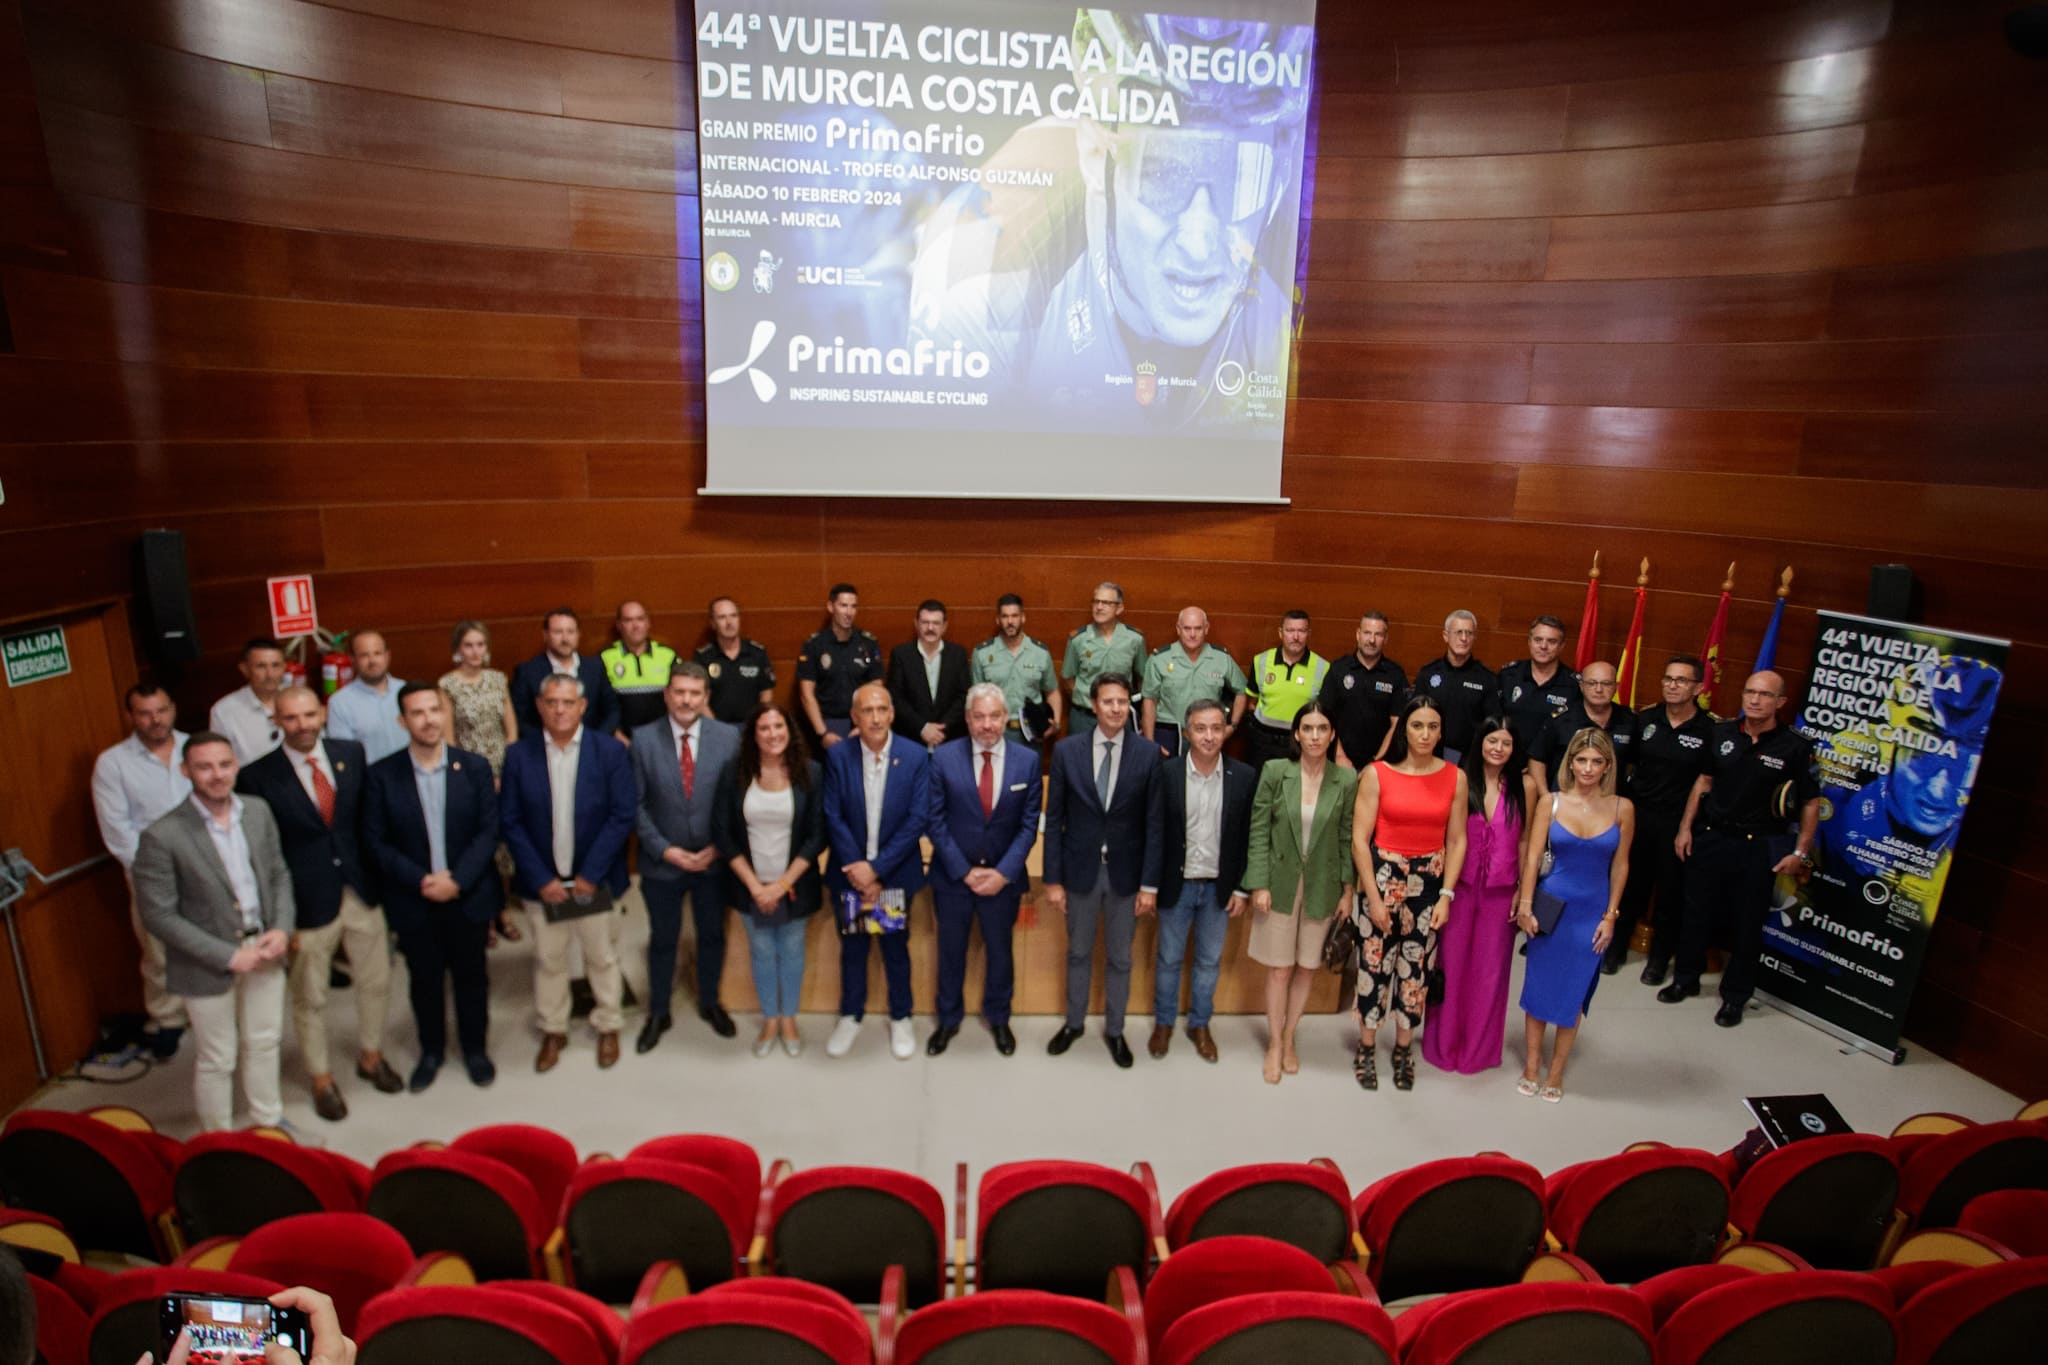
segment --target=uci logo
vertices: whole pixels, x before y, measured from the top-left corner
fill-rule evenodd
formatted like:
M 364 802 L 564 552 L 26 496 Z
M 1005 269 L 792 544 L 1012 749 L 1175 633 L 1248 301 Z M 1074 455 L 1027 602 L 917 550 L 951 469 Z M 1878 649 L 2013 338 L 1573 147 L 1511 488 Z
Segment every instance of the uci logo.
M 723 367 L 710 373 L 707 378 L 707 384 L 713 386 L 723 384 L 743 373 L 747 376 L 757 398 L 764 403 L 774 400 L 779 389 L 773 377 L 754 367 L 774 339 L 776 326 L 772 320 L 761 320 L 755 325 L 745 359 L 740 364 Z
M 797 283 L 809 285 L 840 286 L 847 283 L 845 270 L 839 266 L 802 265 L 797 268 L 796 277 Z

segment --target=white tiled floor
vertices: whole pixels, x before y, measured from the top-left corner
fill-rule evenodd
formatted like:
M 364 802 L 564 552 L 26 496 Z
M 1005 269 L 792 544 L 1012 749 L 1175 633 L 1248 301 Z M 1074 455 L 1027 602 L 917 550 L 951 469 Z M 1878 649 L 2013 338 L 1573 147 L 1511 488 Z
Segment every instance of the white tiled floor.
M 1392 1090 L 1382 1042 L 1381 1091 L 1366 1095 L 1351 1081 L 1349 1016 L 1314 1016 L 1303 1025 L 1303 1072 L 1271 1088 L 1260 1079 L 1264 1020 L 1225 1016 L 1214 1025 L 1223 1060 L 1204 1065 L 1182 1035 L 1162 1062 L 1144 1054 L 1150 1020 L 1132 1018 L 1133 1071 L 1115 1068 L 1091 1019 L 1091 1034 L 1061 1059 L 1044 1054 L 1057 1018 L 1018 1019 L 1019 1053 L 1005 1060 L 975 1020 L 939 1060 L 923 1055 L 931 1021 L 920 1017 L 915 1059 L 892 1061 L 882 1020 L 873 1014 L 851 1056 L 834 1062 L 822 1050 L 832 1019 L 807 1016 L 803 1057 L 750 1055 L 758 1018 L 740 1017 L 740 1038 L 719 1041 L 678 998 L 676 1027 L 651 1056 L 631 1052 L 639 1014 L 628 1015 L 625 1056 L 610 1073 L 596 1070 L 592 1037 L 580 1023 L 560 1067 L 545 1077 L 533 1073 L 529 941 L 493 950 L 493 1049 L 500 1079 L 478 1091 L 454 1064 L 425 1095 L 382 1096 L 347 1076 L 351 1117 L 336 1125 L 316 1119 L 295 1049 L 288 1037 L 285 1068 L 288 1117 L 363 1162 L 422 1138 L 446 1139 L 485 1122 L 529 1121 L 560 1129 L 584 1152 L 621 1153 L 648 1135 L 701 1130 L 734 1136 L 798 1165 L 877 1164 L 919 1172 L 951 1196 L 955 1162 L 967 1161 L 974 1175 L 1005 1159 L 1063 1157 L 1121 1165 L 1150 1160 L 1166 1200 L 1212 1169 L 1257 1160 L 1335 1158 L 1355 1190 L 1388 1172 L 1429 1158 L 1501 1149 L 1547 1171 L 1648 1138 L 1725 1150 L 1748 1128 L 1743 1095 L 1825 1091 L 1854 1126 L 1881 1133 L 1912 1112 L 1944 1109 L 1984 1120 L 2010 1117 L 2019 1100 L 1918 1049 L 1898 1068 L 1842 1049 L 1833 1039 L 1788 1016 L 1760 1008 L 1736 1031 L 1713 1026 L 1713 996 L 1665 1007 L 1634 979 L 1639 965 L 1602 982 L 1558 1106 L 1518 1096 L 1521 1015 L 1511 1012 L 1508 1063 L 1480 1077 L 1448 1076 L 1420 1063 L 1414 1092 Z M 135 1106 L 174 1136 L 194 1131 L 189 1047 L 132 1085 L 55 1084 L 33 1103 L 78 1109 L 111 1102 Z M 392 1060 L 403 1074 L 414 1059 L 400 968 L 394 987 Z M 336 993 L 329 1026 L 338 1056 L 350 1056 L 355 1031 L 349 994 Z

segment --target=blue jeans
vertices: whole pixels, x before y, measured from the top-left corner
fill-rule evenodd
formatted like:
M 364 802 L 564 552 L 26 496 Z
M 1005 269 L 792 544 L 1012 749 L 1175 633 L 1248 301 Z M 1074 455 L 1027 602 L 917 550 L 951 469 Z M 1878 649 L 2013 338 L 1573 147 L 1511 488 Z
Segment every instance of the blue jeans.
M 805 964 L 807 919 L 797 918 L 780 925 L 765 925 L 750 913 L 742 916 L 749 940 L 752 974 L 764 1017 L 792 1017 L 798 1014 Z
M 1177 1016 L 1182 967 L 1191 928 L 1194 944 L 1188 1023 L 1190 1029 L 1209 1026 L 1229 919 L 1214 879 L 1184 882 L 1176 904 L 1158 907 L 1158 944 L 1155 995 L 1155 1025 L 1171 1029 Z

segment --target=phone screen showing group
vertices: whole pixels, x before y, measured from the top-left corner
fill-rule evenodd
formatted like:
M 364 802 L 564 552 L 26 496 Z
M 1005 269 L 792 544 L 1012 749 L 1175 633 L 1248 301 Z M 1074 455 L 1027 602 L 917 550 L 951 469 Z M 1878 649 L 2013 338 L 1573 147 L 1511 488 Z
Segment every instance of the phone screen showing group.
M 267 1343 L 287 1346 L 304 1359 L 308 1349 L 304 1316 L 296 1310 L 274 1306 L 262 1299 L 176 1294 L 164 1297 L 160 1310 L 161 1352 L 158 1359 L 167 1359 L 180 1332 L 186 1333 L 189 1344 L 188 1360 L 194 1365 L 234 1365 L 238 1362 L 264 1362 Z

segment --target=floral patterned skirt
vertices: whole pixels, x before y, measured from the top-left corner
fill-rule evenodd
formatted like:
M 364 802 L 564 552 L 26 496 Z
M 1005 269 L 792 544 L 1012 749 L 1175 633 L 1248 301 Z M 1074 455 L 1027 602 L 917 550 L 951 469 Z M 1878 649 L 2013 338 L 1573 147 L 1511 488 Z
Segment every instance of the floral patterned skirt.
M 1403 856 L 1375 846 L 1372 851 L 1375 886 L 1391 917 L 1388 931 L 1381 932 L 1369 917 L 1365 894 L 1359 893 L 1356 915 L 1361 934 L 1358 1007 L 1363 1025 L 1373 1029 L 1390 1016 L 1411 1030 L 1422 1025 L 1426 1005 L 1428 972 L 1436 952 L 1436 934 L 1429 926 L 1429 912 L 1441 894 L 1445 859 L 1443 849 L 1424 856 Z

